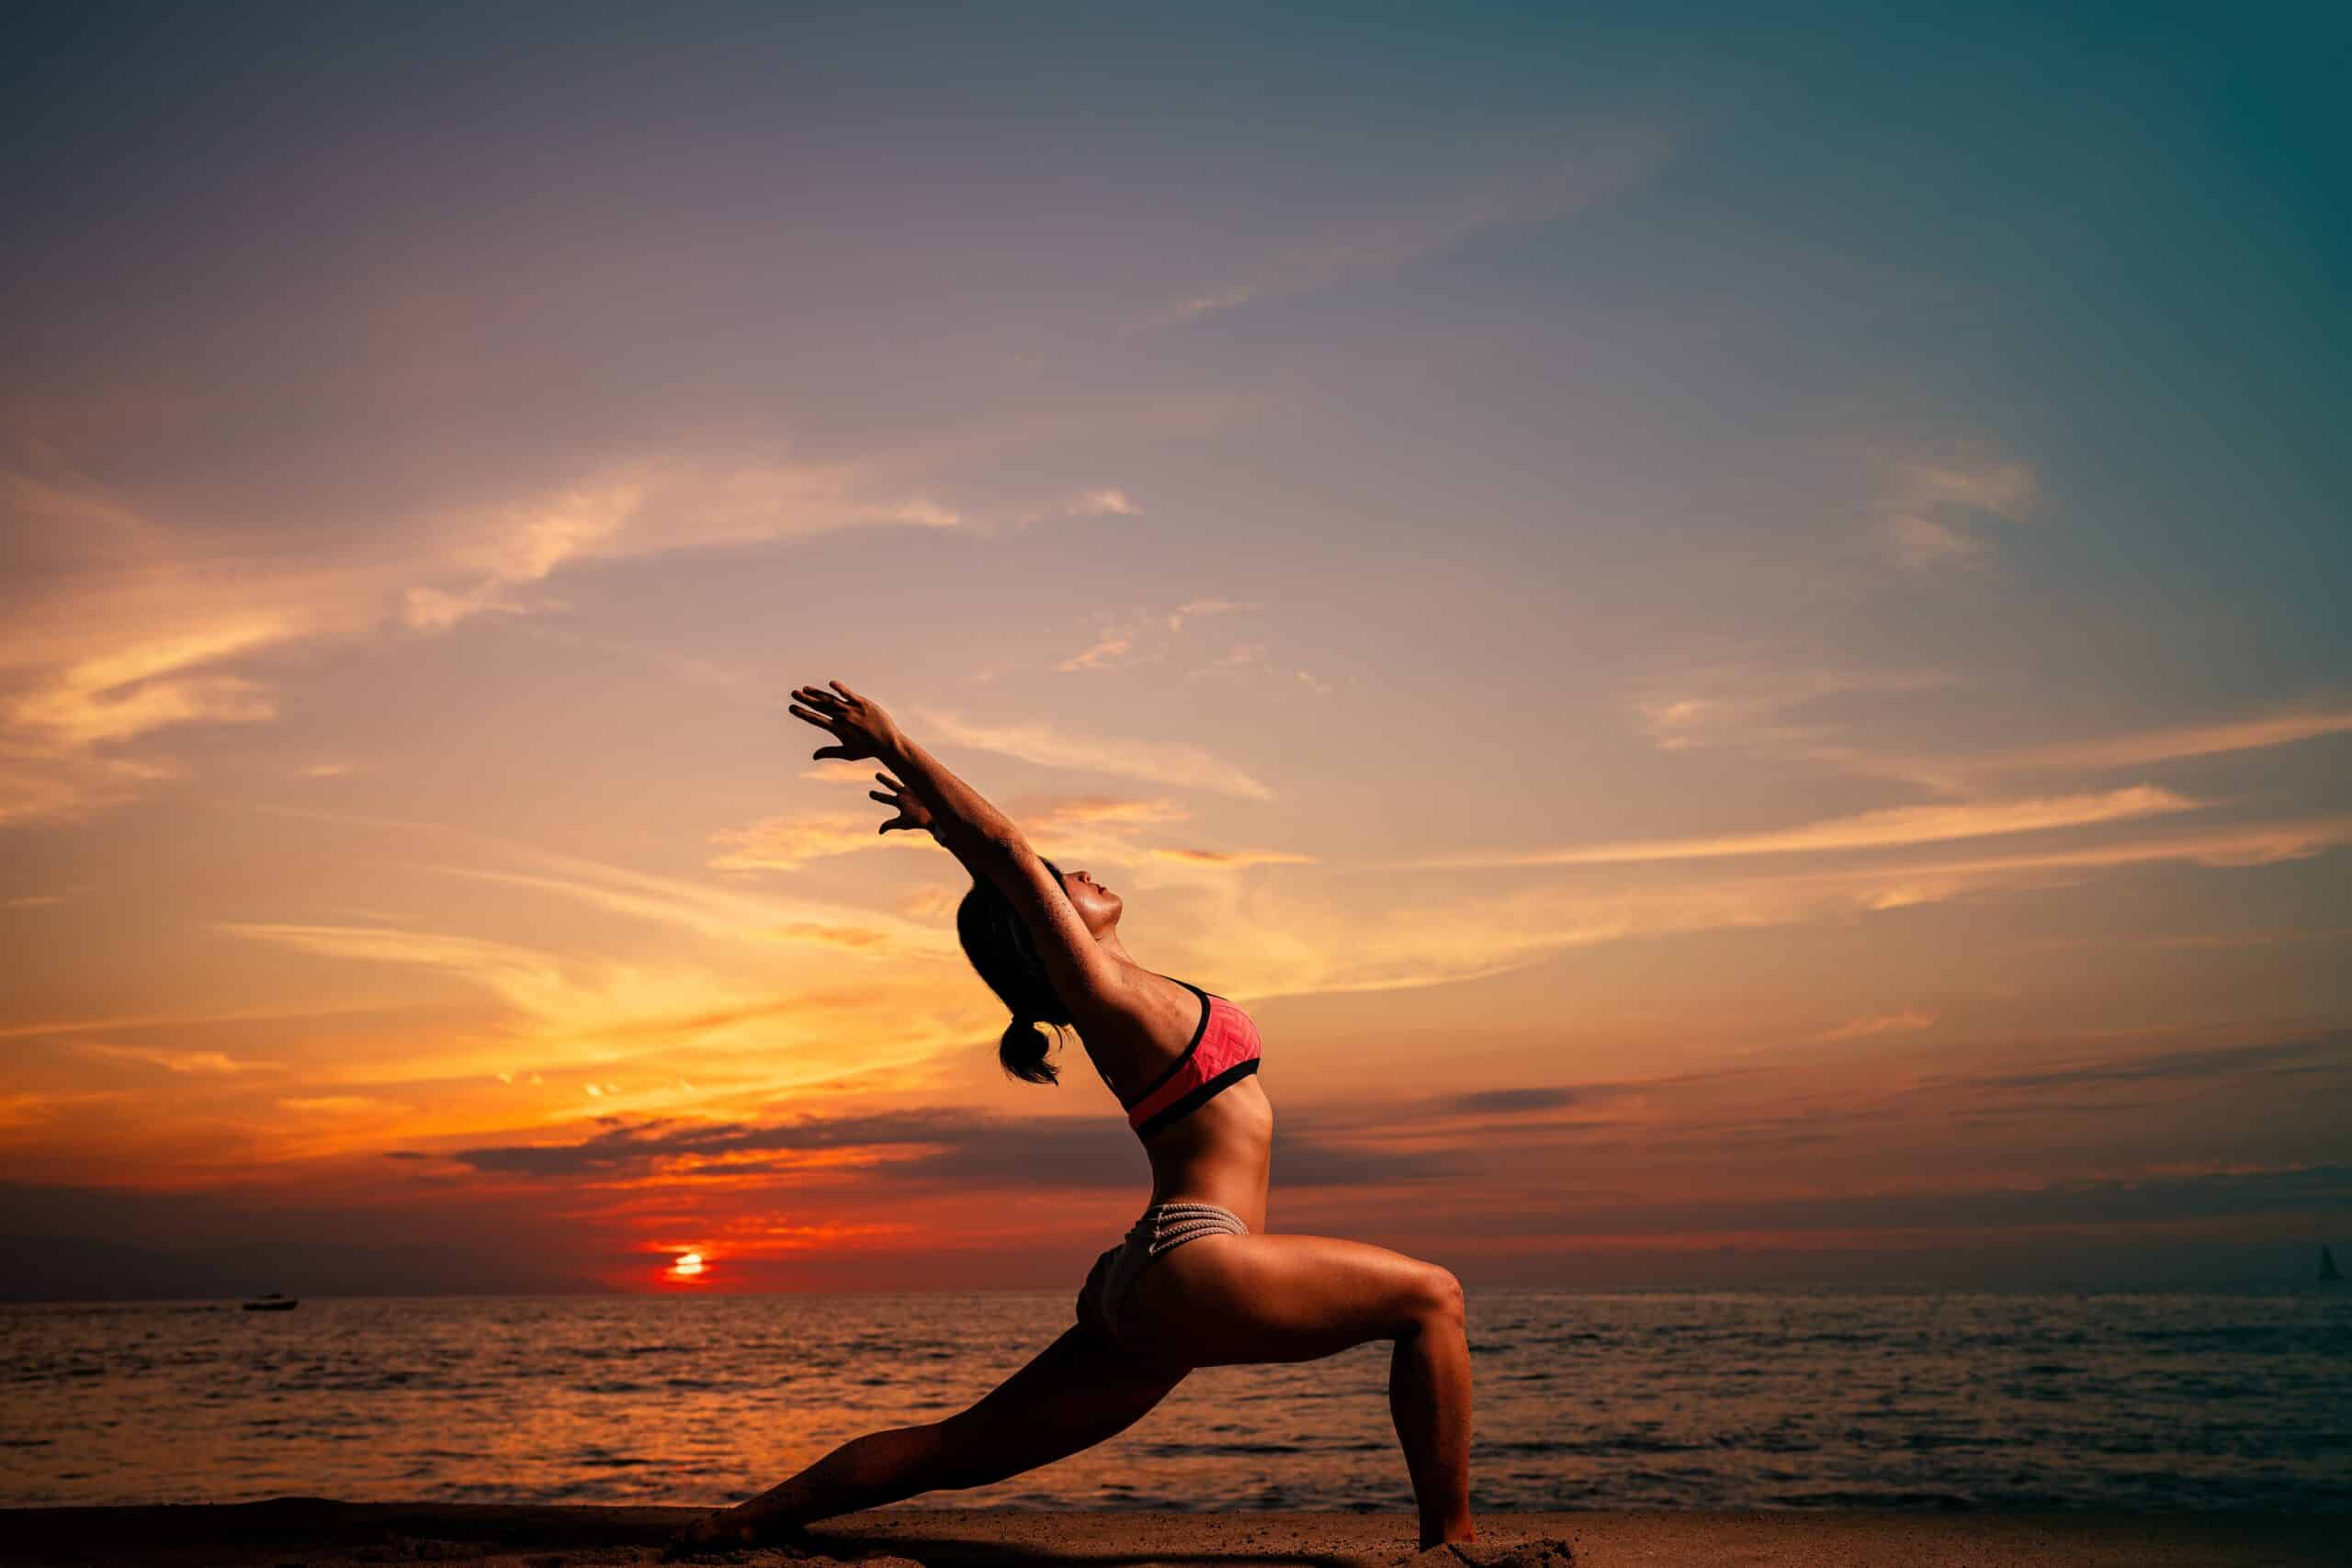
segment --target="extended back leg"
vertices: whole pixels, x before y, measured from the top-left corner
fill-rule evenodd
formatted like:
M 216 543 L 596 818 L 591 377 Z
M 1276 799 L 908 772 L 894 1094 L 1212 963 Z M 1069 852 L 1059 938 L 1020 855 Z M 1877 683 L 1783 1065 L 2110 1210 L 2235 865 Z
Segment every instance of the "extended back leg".
M 875 1432 L 850 1440 L 775 1487 L 713 1517 L 702 1533 L 707 1540 L 764 1540 L 819 1519 L 896 1502 L 928 1491 L 981 1486 L 1059 1460 L 1116 1435 L 1149 1411 L 1185 1376 L 1183 1370 L 1150 1367 L 1093 1343 L 1073 1326 L 1012 1376 L 967 1409 L 941 1421 Z

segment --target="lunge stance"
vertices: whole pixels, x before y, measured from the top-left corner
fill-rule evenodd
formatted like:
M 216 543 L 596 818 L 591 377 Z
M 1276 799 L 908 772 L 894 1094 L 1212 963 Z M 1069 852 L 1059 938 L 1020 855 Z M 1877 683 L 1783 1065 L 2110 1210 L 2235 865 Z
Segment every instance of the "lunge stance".
M 1013 1014 L 999 1047 L 1007 1072 L 1046 1085 L 1059 1077 L 1037 1026 L 1072 1027 L 1143 1144 L 1154 1176 L 1150 1201 L 1122 1242 L 1101 1254 L 1077 1296 L 1075 1324 L 1018 1372 L 967 1410 L 940 1421 L 857 1437 L 759 1496 L 696 1521 L 677 1544 L 729 1544 L 779 1538 L 812 1521 L 938 1490 L 978 1487 L 1058 1460 L 1110 1438 L 1139 1419 L 1194 1367 L 1316 1359 L 1370 1340 L 1394 1341 L 1388 1399 L 1419 1509 L 1420 1545 L 1474 1540 L 1467 1489 L 1473 1384 L 1460 1284 L 1447 1269 L 1362 1242 L 1265 1233 L 1272 1110 L 1257 1073 L 1261 1043 L 1250 1015 L 1226 998 L 1139 965 L 1120 941 L 1121 897 L 1084 870 L 1066 874 L 1035 852 L 1016 826 L 908 737 L 876 704 L 837 682 L 797 689 L 790 712 L 832 737 L 817 759 L 876 760 L 889 768 L 870 795 L 897 811 L 879 829 L 927 829 L 965 865 L 975 884 L 957 911 L 958 936 L 975 969 Z

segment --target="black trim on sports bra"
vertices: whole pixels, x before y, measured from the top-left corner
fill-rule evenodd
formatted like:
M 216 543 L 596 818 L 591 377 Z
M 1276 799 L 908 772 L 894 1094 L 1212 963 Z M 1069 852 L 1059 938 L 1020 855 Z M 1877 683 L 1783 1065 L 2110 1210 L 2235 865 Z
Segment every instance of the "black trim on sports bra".
M 1201 999 L 1201 1016 L 1188 1043 L 1181 1055 L 1138 1093 L 1122 1102 L 1122 1110 L 1132 1110 L 1171 1078 L 1194 1054 L 1204 1036 L 1206 1027 L 1211 1016 L 1210 994 L 1189 983 L 1177 978 L 1176 983 L 1193 992 Z M 1162 975 L 1163 978 L 1176 979 Z
M 1258 1072 L 1261 1058 L 1253 1056 L 1234 1065 L 1189 1092 L 1148 1119 L 1136 1130 L 1140 1140 L 1148 1141 L 1157 1131 L 1185 1116 L 1242 1077 Z

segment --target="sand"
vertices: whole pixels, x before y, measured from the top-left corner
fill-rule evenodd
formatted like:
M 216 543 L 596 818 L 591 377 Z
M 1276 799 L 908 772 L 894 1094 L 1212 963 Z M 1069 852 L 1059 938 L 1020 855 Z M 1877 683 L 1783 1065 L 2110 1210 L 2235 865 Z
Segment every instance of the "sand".
M 2345 1563 L 2352 1517 L 2201 1515 L 1641 1511 L 1482 1516 L 1480 1560 L 1523 1568 L 1558 1568 L 1571 1559 L 1581 1568 L 1805 1568 L 1882 1563 L 1903 1568 L 2194 1568 Z M 154 1568 L 323 1568 L 431 1562 L 546 1568 L 655 1562 L 668 1536 L 702 1511 L 695 1508 L 352 1503 L 290 1497 L 247 1505 L 0 1509 L 0 1562 L 121 1564 Z M 1411 1519 L 1400 1516 L 1278 1512 L 1202 1515 L 897 1509 L 844 1517 L 811 1529 L 814 1549 L 760 1548 L 699 1559 L 752 1565 L 865 1562 L 871 1568 L 949 1564 L 1202 1565 L 1205 1568 L 1343 1568 L 1408 1562 L 1418 1568 L 1456 1568 L 1459 1557 L 1414 1554 Z

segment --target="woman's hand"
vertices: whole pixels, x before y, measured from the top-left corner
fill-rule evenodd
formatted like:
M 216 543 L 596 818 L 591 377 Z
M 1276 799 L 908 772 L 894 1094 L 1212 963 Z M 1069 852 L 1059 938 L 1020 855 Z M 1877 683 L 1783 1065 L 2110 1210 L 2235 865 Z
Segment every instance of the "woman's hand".
M 796 689 L 789 712 L 831 735 L 839 744 L 818 749 L 813 754 L 814 760 L 891 759 L 900 737 L 890 716 L 880 707 L 836 681 L 829 682 L 831 693 L 810 685 Z
M 933 824 L 933 813 L 924 805 L 888 774 L 878 773 L 873 776 L 888 790 L 869 791 L 869 797 L 896 808 L 899 816 L 880 825 L 877 832 L 887 832 L 892 829 L 931 829 Z

